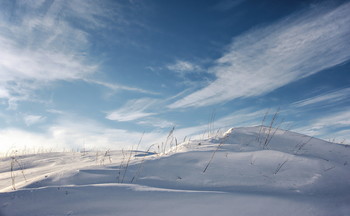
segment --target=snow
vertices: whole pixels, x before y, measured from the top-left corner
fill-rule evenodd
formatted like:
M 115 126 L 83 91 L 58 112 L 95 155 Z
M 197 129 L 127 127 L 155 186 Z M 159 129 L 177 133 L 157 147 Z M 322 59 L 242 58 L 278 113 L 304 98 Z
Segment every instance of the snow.
M 0 216 L 17 215 L 164 215 L 327 215 L 350 215 L 350 181 L 350 171 L 348 163 L 350 162 L 350 147 L 325 141 L 289 131 L 271 129 L 268 137 L 269 127 L 252 127 L 231 129 L 225 133 L 208 139 L 188 141 L 170 149 L 165 155 L 139 151 L 71 152 L 36 154 L 2 158 L 0 165 Z

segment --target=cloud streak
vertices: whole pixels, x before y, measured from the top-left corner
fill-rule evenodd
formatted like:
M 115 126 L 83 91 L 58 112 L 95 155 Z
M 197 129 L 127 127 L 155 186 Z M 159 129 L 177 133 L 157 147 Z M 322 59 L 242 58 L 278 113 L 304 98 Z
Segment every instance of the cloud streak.
M 309 98 L 293 103 L 296 107 L 302 107 L 314 105 L 318 105 L 322 103 L 329 104 L 335 104 L 338 102 L 340 102 L 350 98 L 350 88 L 345 88 L 343 89 L 331 92 L 326 93 L 324 94 Z
M 46 87 L 56 81 L 93 80 L 93 77 L 99 69 L 99 63 L 91 59 L 88 54 L 92 44 L 91 35 L 96 33 L 102 28 L 106 28 L 108 23 L 112 21 L 116 24 L 124 25 L 128 24 L 116 4 L 112 11 L 106 3 L 102 4 L 88 0 L 86 1 L 13 1 L 9 3 L 0 2 L 0 99 L 7 100 L 10 108 L 16 108 L 17 101 L 33 100 L 36 90 Z M 147 93 L 150 93 L 141 89 L 95 81 L 95 83 L 109 88 Z
M 153 118 L 144 119 L 137 122 L 137 124 L 141 125 L 150 126 L 163 129 L 164 128 L 170 128 L 176 125 L 174 124 L 176 123 L 162 119 L 151 117 Z
M 170 64 L 166 66 L 167 69 L 173 71 L 177 72 L 181 74 L 201 71 L 203 69 L 200 66 L 194 63 L 192 63 L 188 61 L 181 60 L 177 60 L 174 64 Z
M 216 61 L 216 65 L 208 70 L 216 76 L 216 80 L 206 87 L 191 94 L 169 105 L 168 108 L 179 108 L 207 106 L 239 98 L 256 96 L 268 93 L 278 88 L 326 69 L 342 63 L 350 59 L 350 41 L 349 37 L 350 33 L 350 28 L 348 24 L 350 21 L 350 2 L 330 10 L 318 7 L 307 12 L 294 14 L 278 22 L 265 27 L 254 29 L 242 35 L 235 38 L 225 54 Z
M 138 99 L 129 101 L 122 107 L 119 109 L 109 112 L 106 118 L 110 120 L 118 121 L 122 122 L 131 121 L 135 120 L 140 119 L 154 115 L 157 113 L 153 113 L 147 112 L 145 111 L 156 102 L 159 100 L 147 98 L 141 98 L 143 99 Z
M 65 5 L 63 1 L 53 1 L 50 5 L 48 1 L 36 2 L 34 5 L 27 2 L 14 2 L 15 6 L 13 8 L 5 7 L 0 11 L 7 10 L 11 11 L 8 14 L 4 13 L 0 18 L 0 45 L 1 49 L 0 56 L 0 97 L 13 101 L 30 100 L 32 92 L 43 87 L 51 82 L 63 80 L 68 81 L 79 79 L 89 76 L 95 72 L 98 68 L 97 64 L 89 63 L 85 53 L 89 47 L 87 33 L 83 30 L 75 27 L 65 19 L 65 15 L 70 16 L 87 21 L 86 19 L 91 16 L 80 17 L 75 11 L 69 10 L 69 5 Z M 91 13 L 86 10 L 86 14 Z
M 349 131 L 350 123 L 350 111 L 347 109 L 344 110 L 340 111 L 324 117 L 316 119 L 304 126 L 296 129 L 296 131 L 297 131 L 304 134 L 326 138 L 346 139 L 350 139 L 350 135 L 344 132 Z
M 313 125 L 314 128 L 334 127 L 341 127 L 350 126 L 350 112 L 349 110 L 345 110 L 345 111 L 338 112 L 334 114 L 321 118 L 317 119 Z
M 44 116 L 36 115 L 25 115 L 23 118 L 24 121 L 27 126 L 29 126 L 40 123 L 41 122 L 45 121 L 45 117 Z
M 159 143 L 166 138 L 166 133 L 158 132 L 152 132 L 144 133 L 120 129 L 109 128 L 89 119 L 79 118 L 69 116 L 71 117 L 68 119 L 64 117 L 49 127 L 44 131 L 40 133 L 34 133 L 26 130 L 15 128 L 4 128 L 0 129 L 0 138 L 2 142 L 0 149 L 0 155 L 4 153 L 8 153 L 12 151 L 18 151 L 18 153 L 37 153 L 38 150 L 60 151 L 65 150 L 73 150 L 77 151 L 85 149 L 86 150 L 90 150 L 101 151 L 109 149 L 130 149 L 138 143 L 142 136 L 142 142 L 139 147 L 140 150 L 145 150 L 155 143 Z
M 122 85 L 119 84 L 106 82 L 94 79 L 84 79 L 85 82 L 95 84 L 102 86 L 103 86 L 112 90 L 116 91 L 120 90 L 131 91 L 137 92 L 145 94 L 159 95 L 161 93 L 146 90 L 144 89 L 133 87 Z

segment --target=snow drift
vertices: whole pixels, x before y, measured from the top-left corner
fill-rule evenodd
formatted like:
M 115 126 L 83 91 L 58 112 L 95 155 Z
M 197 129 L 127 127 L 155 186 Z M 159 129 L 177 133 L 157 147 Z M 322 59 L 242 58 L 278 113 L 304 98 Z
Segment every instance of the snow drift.
M 125 151 L 70 153 L 54 153 L 18 156 L 15 158 L 23 167 L 17 166 L 13 158 L 2 158 L 0 166 L 0 215 L 181 215 L 331 215 L 349 215 L 350 187 L 350 171 L 348 163 L 350 159 L 350 147 L 321 140 L 293 132 L 259 126 L 247 128 L 234 128 L 221 135 L 207 139 L 188 141 L 173 147 L 165 154 L 160 155 L 153 152 Z

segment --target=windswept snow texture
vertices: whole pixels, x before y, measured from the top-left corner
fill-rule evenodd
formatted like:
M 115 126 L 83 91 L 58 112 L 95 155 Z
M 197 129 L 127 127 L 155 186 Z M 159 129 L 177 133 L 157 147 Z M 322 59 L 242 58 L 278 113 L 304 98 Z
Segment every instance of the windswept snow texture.
M 126 151 L 71 153 L 52 153 L 2 158 L 0 166 L 0 216 L 21 215 L 153 215 L 160 215 L 270 215 L 318 215 L 331 216 L 350 215 L 350 147 L 321 140 L 292 132 L 259 126 L 247 128 L 234 128 L 219 136 L 204 140 L 188 141 L 170 149 L 167 154 L 159 155 L 148 152 Z M 128 164 L 129 155 L 131 159 Z

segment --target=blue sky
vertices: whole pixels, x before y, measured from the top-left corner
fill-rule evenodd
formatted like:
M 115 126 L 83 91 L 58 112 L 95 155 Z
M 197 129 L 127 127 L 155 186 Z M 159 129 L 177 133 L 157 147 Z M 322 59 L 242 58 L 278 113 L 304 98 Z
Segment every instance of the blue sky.
M 0 0 L 0 127 L 1 151 L 12 149 L 80 149 L 84 148 L 101 149 L 109 148 L 116 149 L 127 148 L 137 143 L 144 133 L 142 143 L 144 147 L 164 141 L 169 130 L 175 125 L 175 135 L 180 140 L 184 137 L 207 132 L 208 128 L 225 130 L 230 127 L 260 125 L 266 112 L 270 116 L 279 109 L 278 123 L 284 128 L 325 139 L 350 143 L 350 1 L 337 1 L 218 0 L 214 1 L 176 0 L 162 1 L 158 0 L 80 1 L 31 0 L 26 1 Z

